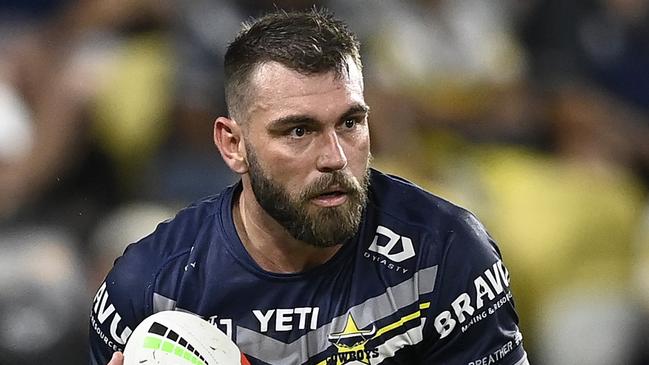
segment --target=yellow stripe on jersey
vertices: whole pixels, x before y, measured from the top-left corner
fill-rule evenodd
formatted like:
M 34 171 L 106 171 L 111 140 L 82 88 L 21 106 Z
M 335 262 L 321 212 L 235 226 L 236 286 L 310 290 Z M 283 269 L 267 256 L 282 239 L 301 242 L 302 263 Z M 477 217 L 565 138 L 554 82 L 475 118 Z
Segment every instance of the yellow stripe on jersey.
M 375 338 L 387 332 L 397 328 L 409 321 L 421 317 L 421 310 L 426 309 L 430 307 L 430 302 L 426 302 L 419 305 L 419 310 L 411 314 L 407 315 L 403 317 L 398 321 L 381 328 L 377 332 L 374 337 Z

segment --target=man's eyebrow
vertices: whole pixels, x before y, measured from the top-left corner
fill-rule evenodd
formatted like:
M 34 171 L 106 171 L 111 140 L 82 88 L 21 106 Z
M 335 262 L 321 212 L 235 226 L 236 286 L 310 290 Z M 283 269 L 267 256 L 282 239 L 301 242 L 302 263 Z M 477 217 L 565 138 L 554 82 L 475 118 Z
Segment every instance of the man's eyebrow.
M 274 120 L 269 123 L 267 128 L 270 130 L 280 130 L 284 128 L 293 126 L 302 125 L 311 125 L 311 126 L 319 124 L 319 121 L 312 117 L 305 115 L 297 114 L 299 115 L 291 115 L 279 118 Z
M 352 106 L 344 113 L 343 113 L 340 119 L 344 119 L 350 116 L 358 114 L 368 114 L 370 109 L 368 105 L 362 104 L 356 104 Z

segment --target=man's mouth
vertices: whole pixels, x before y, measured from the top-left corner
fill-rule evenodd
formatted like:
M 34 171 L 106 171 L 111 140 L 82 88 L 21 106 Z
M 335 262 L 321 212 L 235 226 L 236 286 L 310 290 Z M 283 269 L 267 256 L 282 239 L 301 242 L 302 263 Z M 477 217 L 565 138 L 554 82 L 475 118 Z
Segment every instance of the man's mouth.
M 335 188 L 333 189 L 329 189 L 313 197 L 311 201 L 315 204 L 322 207 L 333 207 L 338 206 L 343 204 L 347 201 L 348 197 L 348 193 L 341 189 Z

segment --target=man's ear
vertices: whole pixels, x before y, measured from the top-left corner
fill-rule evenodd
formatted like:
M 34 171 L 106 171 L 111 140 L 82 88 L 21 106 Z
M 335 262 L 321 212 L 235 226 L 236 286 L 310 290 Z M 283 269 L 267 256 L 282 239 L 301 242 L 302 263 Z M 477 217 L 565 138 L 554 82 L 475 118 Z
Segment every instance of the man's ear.
M 239 174 L 244 174 L 248 172 L 248 167 L 245 152 L 244 142 L 242 136 L 242 131 L 237 122 L 232 119 L 224 117 L 218 117 L 214 123 L 214 142 L 220 152 L 223 159 L 230 169 Z

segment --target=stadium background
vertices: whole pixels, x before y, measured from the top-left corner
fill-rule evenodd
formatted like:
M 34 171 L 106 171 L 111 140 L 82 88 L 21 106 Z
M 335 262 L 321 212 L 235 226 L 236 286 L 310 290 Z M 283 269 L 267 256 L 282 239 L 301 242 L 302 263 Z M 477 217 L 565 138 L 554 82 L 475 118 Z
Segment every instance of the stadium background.
M 314 3 L 329 7 L 359 35 L 363 45 L 367 100 L 371 107 L 372 141 L 376 167 L 410 178 L 422 186 L 476 213 L 499 243 L 510 270 L 527 349 L 533 364 L 649 364 L 649 17 L 648 0 L 597 0 L 573 2 L 558 0 L 421 0 L 417 1 L 331 0 Z M 215 116 L 223 113 L 221 63 L 223 51 L 243 20 L 277 6 L 285 9 L 311 7 L 313 1 L 139 0 L 0 0 L 0 364 L 86 364 L 87 313 L 95 290 L 114 259 L 128 243 L 136 240 L 190 201 L 215 192 L 235 181 L 211 143 L 211 127 Z

